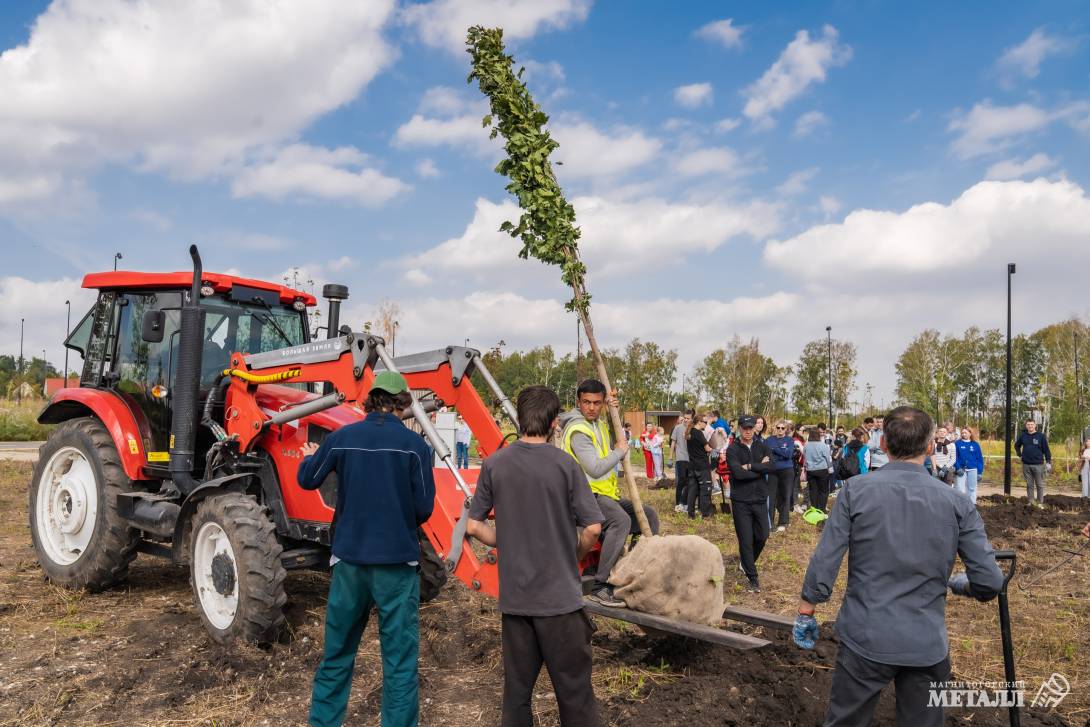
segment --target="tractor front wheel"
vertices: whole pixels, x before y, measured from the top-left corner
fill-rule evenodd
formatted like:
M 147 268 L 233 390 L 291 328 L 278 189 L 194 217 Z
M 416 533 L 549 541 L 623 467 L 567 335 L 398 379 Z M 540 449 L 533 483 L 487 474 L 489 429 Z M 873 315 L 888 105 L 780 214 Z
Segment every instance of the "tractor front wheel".
M 284 586 L 286 572 L 281 563 L 282 548 L 265 510 L 255 499 L 242 493 L 230 492 L 208 497 L 198 506 L 190 528 L 189 555 L 191 582 L 196 604 L 206 628 L 216 643 L 227 644 L 235 640 L 268 643 L 276 639 L 284 622 L 283 608 L 286 601 Z

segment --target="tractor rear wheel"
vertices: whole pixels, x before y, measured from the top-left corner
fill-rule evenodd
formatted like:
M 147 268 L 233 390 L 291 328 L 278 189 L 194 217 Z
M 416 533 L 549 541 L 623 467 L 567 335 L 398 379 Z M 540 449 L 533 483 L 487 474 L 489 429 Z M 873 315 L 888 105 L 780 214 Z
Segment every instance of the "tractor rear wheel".
M 230 492 L 209 497 L 199 504 L 191 524 L 189 542 L 190 578 L 196 604 L 206 628 L 216 643 L 227 644 L 235 640 L 268 643 L 276 639 L 285 620 L 283 610 L 287 599 L 284 587 L 286 572 L 281 563 L 282 549 L 266 510 L 254 498 L 242 493 Z
M 68 420 L 59 425 L 40 449 L 28 494 L 29 521 L 33 544 L 45 576 L 57 585 L 98 591 L 109 587 L 122 580 L 136 554 L 138 535 L 117 513 L 118 494 L 131 489 L 131 482 L 123 468 L 113 439 L 100 420 L 92 416 Z
M 421 603 L 430 601 L 437 597 L 446 583 L 448 576 L 444 561 L 439 557 L 423 529 L 418 529 L 418 536 L 420 544 L 419 574 L 420 578 L 420 589 L 419 594 Z

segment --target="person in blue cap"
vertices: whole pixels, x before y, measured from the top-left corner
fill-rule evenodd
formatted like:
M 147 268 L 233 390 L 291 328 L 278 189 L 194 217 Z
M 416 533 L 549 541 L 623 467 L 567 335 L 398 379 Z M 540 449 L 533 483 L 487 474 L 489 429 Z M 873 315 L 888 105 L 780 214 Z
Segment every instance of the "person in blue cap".
M 364 406 L 366 419 L 334 431 L 319 445 L 305 444 L 297 479 L 303 489 L 317 489 L 332 472 L 338 476 L 337 500 L 332 532 L 332 574 L 326 614 L 324 654 L 314 679 L 309 724 L 319 727 L 344 724 L 356 654 L 373 605 L 378 611 L 383 674 L 381 721 L 382 727 L 409 727 L 418 724 L 419 570 L 420 551 L 417 530 L 432 515 L 435 493 L 430 450 L 423 437 L 405 427 L 395 412 L 398 396 L 409 389 L 403 375 L 385 370 L 377 374 Z

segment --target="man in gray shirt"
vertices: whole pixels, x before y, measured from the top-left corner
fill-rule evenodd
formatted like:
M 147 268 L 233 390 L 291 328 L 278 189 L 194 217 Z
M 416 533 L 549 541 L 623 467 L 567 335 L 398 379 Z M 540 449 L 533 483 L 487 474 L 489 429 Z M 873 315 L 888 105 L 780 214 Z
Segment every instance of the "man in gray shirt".
M 934 424 L 926 413 L 910 407 L 897 407 L 886 416 L 882 445 L 892 460 L 879 471 L 851 478 L 842 488 L 805 575 L 794 633 L 796 644 L 811 649 L 818 636 L 814 605 L 829 600 L 845 552 L 850 553 L 847 586 L 835 626 L 841 642 L 824 725 L 870 725 L 881 690 L 891 681 L 896 681 L 897 724 L 918 727 L 943 724 L 942 708 L 928 706 L 930 683 L 946 681 L 950 672 L 949 647 L 945 621 L 946 589 L 984 601 L 994 598 L 1002 587 L 1003 575 L 996 563 L 980 516 L 969 498 L 930 476 L 922 466 L 933 445 Z M 965 565 L 966 573 L 949 578 L 957 555 Z
M 695 415 L 695 410 L 686 410 L 679 419 L 671 434 L 671 449 L 674 460 L 675 474 L 675 512 L 686 512 L 685 497 L 685 490 L 689 474 L 689 458 L 685 438 L 686 427 Z

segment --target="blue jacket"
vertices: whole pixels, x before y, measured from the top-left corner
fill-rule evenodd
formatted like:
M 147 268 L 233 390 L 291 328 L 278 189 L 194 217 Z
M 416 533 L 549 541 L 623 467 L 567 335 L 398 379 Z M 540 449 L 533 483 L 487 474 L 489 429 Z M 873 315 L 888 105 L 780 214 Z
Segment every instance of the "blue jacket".
M 770 462 L 774 470 L 794 469 L 795 443 L 794 438 L 787 436 L 774 436 L 766 439 L 764 443 L 771 453 Z
M 337 558 L 358 565 L 400 564 L 420 560 L 417 528 L 432 515 L 435 493 L 430 450 L 422 437 L 408 429 L 392 413 L 372 412 L 361 422 L 343 427 L 327 436 L 315 454 L 303 459 L 298 470 L 298 484 L 305 489 L 317 489 L 330 472 L 337 472 L 338 482 L 332 549 Z
M 1051 461 L 1052 457 L 1047 440 L 1043 432 L 1038 431 L 1033 434 L 1023 431 L 1015 442 L 1015 451 L 1025 465 L 1040 465 Z
M 981 448 L 978 442 L 970 440 L 969 441 L 958 439 L 955 443 L 956 452 L 955 469 L 960 470 L 971 469 L 975 469 L 982 474 L 985 468 L 985 464 Z

